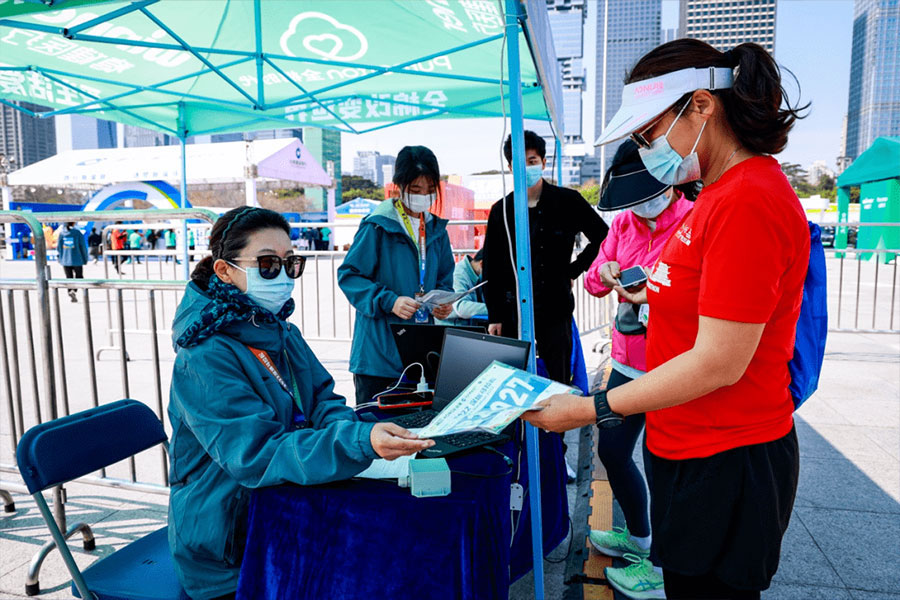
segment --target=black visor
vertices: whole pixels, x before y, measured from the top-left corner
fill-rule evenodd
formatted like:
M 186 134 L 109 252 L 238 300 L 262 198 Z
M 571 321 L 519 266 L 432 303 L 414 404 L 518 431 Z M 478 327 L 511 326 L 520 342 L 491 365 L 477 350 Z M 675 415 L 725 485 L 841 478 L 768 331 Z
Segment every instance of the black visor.
M 598 208 L 604 211 L 619 210 L 635 206 L 653 199 L 661 194 L 670 187 L 660 182 L 650 175 L 642 162 L 637 146 L 632 140 L 628 139 L 619 146 L 612 163 L 604 178 L 600 193 Z

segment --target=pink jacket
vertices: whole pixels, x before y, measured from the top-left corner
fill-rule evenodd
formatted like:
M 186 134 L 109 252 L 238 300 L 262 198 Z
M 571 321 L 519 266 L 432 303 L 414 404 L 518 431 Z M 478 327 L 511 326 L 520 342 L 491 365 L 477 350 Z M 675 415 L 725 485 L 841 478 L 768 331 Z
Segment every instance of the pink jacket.
M 615 217 L 608 235 L 601 245 L 599 253 L 584 278 L 586 290 L 594 296 L 602 297 L 613 291 L 603 284 L 599 274 L 604 263 L 611 261 L 618 262 L 622 270 L 638 265 L 648 268 L 652 266 L 659 257 L 666 241 L 673 233 L 684 217 L 692 208 L 693 204 L 682 196 L 661 214 L 657 219 L 656 228 L 653 232 L 629 210 L 625 210 Z M 627 336 L 620 333 L 612 326 L 612 358 L 619 363 L 646 372 L 646 337 L 642 335 L 633 335 Z

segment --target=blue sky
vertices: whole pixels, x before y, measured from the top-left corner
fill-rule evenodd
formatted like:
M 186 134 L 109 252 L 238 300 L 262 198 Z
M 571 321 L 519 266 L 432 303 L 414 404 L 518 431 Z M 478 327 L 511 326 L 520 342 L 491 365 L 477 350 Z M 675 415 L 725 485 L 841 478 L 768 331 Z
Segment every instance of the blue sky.
M 795 73 L 801 85 L 803 103 L 813 101 L 809 117 L 798 122 L 793 129 L 787 149 L 777 156 L 778 160 L 799 163 L 807 168 L 814 160 L 825 160 L 831 169 L 840 151 L 842 125 L 847 106 L 853 7 L 853 0 L 778 0 L 775 60 Z M 405 144 L 420 144 L 428 146 L 435 151 L 444 173 L 462 174 L 500 168 L 499 146 L 503 131 L 501 119 L 419 122 L 362 135 L 342 135 L 342 171 L 350 173 L 356 150 L 376 150 L 384 154 L 396 154 Z M 677 27 L 678 0 L 663 0 L 662 27 Z M 792 101 L 797 99 L 796 87 L 790 81 L 787 85 Z M 590 78 L 594 67 L 586 64 Z

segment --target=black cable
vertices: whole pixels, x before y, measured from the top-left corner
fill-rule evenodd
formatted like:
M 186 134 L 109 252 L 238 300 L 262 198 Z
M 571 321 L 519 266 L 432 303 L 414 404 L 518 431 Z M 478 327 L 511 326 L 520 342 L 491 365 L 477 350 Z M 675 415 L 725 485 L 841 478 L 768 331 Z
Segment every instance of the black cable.
M 571 516 L 568 517 L 569 529 L 569 536 L 568 534 L 569 541 L 566 553 L 561 559 L 557 560 L 553 560 L 549 558 L 545 557 L 545 561 L 551 564 L 558 564 L 564 562 L 568 557 L 572 549 L 572 545 L 574 537 L 574 529 L 572 520 Z
M 494 453 L 502 457 L 507 465 L 507 471 L 500 474 L 481 474 L 455 470 L 451 470 L 451 473 L 472 477 L 489 479 L 492 478 L 504 477 L 512 473 L 513 469 L 513 462 L 508 456 L 490 446 L 482 446 L 483 449 Z

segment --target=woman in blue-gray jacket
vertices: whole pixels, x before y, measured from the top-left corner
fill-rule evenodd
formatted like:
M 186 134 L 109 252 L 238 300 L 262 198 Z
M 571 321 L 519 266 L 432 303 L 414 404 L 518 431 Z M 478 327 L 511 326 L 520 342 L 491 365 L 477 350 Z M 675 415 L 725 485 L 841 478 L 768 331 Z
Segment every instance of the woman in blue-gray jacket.
M 354 375 L 357 404 L 369 402 L 373 396 L 394 384 L 404 369 L 388 324 L 403 321 L 427 322 L 448 318 L 452 311 L 452 304 L 437 306 L 430 316 L 415 298 L 434 289 L 453 291 L 454 263 L 445 220 L 430 212 L 439 200 L 440 172 L 437 159 L 431 150 L 423 146 L 407 146 L 400 151 L 396 159 L 393 182 L 397 187 L 394 198 L 385 201 L 362 221 L 348 253 L 338 271 L 338 284 L 357 312 L 350 359 L 350 370 Z
M 231 598 L 237 587 L 250 489 L 287 483 L 318 484 L 352 477 L 367 467 L 376 456 L 392 459 L 420 451 L 434 444 L 392 424 L 361 423 L 342 397 L 333 392 L 333 380 L 313 354 L 296 327 L 285 321 L 295 308 L 291 295 L 295 279 L 303 273 L 304 258 L 293 254 L 287 221 L 276 212 L 245 206 L 225 213 L 213 226 L 210 237 L 211 256 L 198 263 L 175 317 L 173 332 L 176 353 L 168 411 L 172 423 L 169 520 L 169 541 L 182 586 L 193 599 Z

